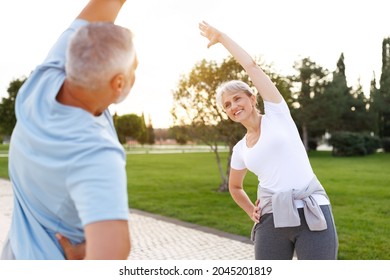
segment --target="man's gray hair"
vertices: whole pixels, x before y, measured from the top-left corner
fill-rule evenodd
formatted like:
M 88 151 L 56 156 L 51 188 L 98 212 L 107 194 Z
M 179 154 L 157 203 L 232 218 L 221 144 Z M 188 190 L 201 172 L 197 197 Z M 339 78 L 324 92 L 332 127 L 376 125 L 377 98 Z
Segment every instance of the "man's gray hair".
M 135 49 L 133 43 L 133 36 L 130 30 L 108 22 L 94 22 L 81 27 L 76 31 L 70 42 L 67 50 L 66 71 L 67 79 L 72 83 L 81 87 L 93 90 L 108 84 L 114 76 L 121 73 L 128 74 L 135 60 Z

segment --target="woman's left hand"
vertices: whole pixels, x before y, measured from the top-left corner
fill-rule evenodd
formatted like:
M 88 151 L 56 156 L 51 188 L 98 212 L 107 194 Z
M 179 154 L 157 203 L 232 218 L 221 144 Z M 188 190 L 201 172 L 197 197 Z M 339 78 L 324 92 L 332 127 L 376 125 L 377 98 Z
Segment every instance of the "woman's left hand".
M 257 199 L 253 208 L 253 211 L 251 215 L 251 219 L 256 223 L 259 223 L 260 217 L 260 209 L 259 204 L 260 200 L 258 199 Z
M 209 42 L 207 46 L 208 48 L 215 44 L 219 42 L 219 39 L 222 33 L 217 29 L 207 23 L 208 22 L 203 21 L 199 23 L 199 28 L 201 31 L 201 35 L 205 37 L 209 40 Z

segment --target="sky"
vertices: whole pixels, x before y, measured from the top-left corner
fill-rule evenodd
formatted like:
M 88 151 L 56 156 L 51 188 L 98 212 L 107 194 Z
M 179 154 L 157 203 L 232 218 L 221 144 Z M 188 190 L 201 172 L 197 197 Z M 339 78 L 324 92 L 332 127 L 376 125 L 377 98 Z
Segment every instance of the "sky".
M 380 76 L 382 44 L 383 39 L 390 36 L 390 20 L 388 14 L 390 7 L 390 0 L 329 0 L 325 1 L 307 0 L 127 0 L 115 22 L 132 30 L 139 62 L 134 87 L 126 100 L 109 108 L 112 113 L 144 115 L 147 122 L 151 121 L 154 128 L 166 128 L 172 125 L 172 117 L 170 111 L 173 105 L 172 93 L 182 76 L 188 74 L 196 63 L 203 59 L 220 61 L 230 55 L 220 44 L 207 49 L 207 40 L 199 34 L 198 23 L 205 20 L 230 36 L 253 56 L 261 57 L 268 63 L 272 64 L 277 72 L 285 75 L 294 73 L 294 62 L 307 56 L 324 68 L 334 72 L 339 55 L 344 52 L 348 85 L 355 87 L 359 80 L 367 95 L 374 71 L 378 81 Z M 0 97 L 6 97 L 8 85 L 12 80 L 27 77 L 44 58 L 54 42 L 62 32 L 78 14 L 88 1 L 83 0 L 13 0 L 0 2 L 0 32 L 2 39 L 0 45 Z

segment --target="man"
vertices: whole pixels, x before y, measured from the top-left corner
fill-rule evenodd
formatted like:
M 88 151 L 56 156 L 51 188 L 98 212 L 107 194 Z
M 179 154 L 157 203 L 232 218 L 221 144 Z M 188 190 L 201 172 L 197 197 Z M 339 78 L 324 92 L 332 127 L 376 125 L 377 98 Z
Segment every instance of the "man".
M 91 0 L 71 25 L 60 37 L 42 64 L 38 66 L 20 90 L 16 102 L 15 108 L 17 122 L 11 138 L 9 158 L 9 171 L 14 193 L 14 211 L 8 238 L 2 253 L 2 259 L 63 259 L 72 255 L 72 251 L 64 253 L 60 243 L 69 240 L 72 245 L 82 244 L 81 256 L 87 259 L 127 259 L 130 251 L 130 237 L 128 225 L 128 207 L 125 163 L 125 153 L 117 138 L 108 106 L 121 101 L 127 96 L 134 83 L 137 61 L 130 31 L 113 23 L 126 0 Z M 58 239 L 58 233 L 65 238 Z

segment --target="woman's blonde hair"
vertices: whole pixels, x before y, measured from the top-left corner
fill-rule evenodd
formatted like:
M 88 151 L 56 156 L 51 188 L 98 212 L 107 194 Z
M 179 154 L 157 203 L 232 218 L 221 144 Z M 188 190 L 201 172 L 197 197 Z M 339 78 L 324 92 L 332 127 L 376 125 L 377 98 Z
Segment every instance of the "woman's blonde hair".
M 231 80 L 220 85 L 220 86 L 217 90 L 216 97 L 216 101 L 218 105 L 222 108 L 224 108 L 223 104 L 222 103 L 222 98 L 223 94 L 227 92 L 231 93 L 242 92 L 246 93 L 248 96 L 252 96 L 252 95 L 256 97 L 256 93 L 249 87 L 249 85 L 239 80 Z

